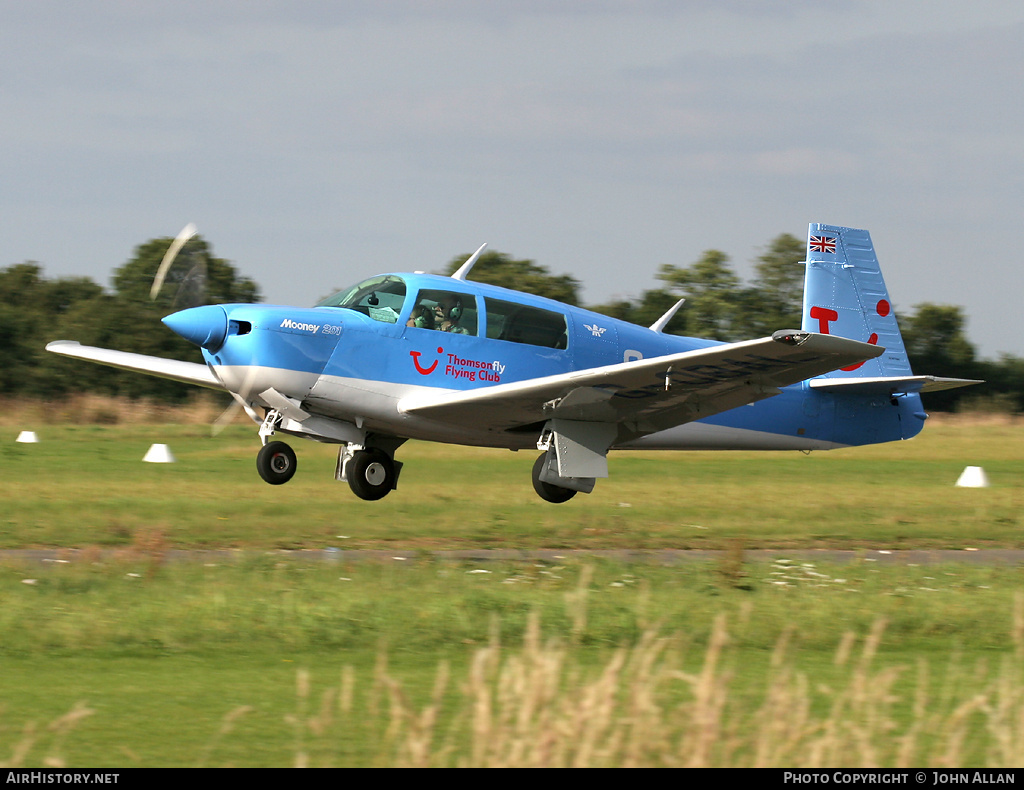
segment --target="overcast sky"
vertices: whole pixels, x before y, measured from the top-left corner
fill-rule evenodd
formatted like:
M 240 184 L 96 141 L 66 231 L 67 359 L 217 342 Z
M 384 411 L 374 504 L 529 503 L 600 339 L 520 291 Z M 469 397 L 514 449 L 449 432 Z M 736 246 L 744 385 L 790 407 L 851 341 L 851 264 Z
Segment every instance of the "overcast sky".
M 1024 356 L 1021 255 L 1015 242 L 1024 201 L 1024 4 L 1017 0 L 791 0 L 636 0 L 289 2 L 0 0 L 2 77 L 0 103 L 0 266 L 39 260 L 48 276 L 86 275 L 105 285 L 138 244 L 194 221 L 216 252 L 258 282 L 268 303 L 310 304 L 331 291 L 385 270 L 435 269 L 482 244 L 578 278 L 591 305 L 654 287 L 659 264 L 689 265 L 710 247 L 725 251 L 742 277 L 768 241 L 784 231 L 803 239 L 810 220 L 870 229 L 897 311 L 925 301 L 962 305 L 969 317 L 968 336 L 987 359 L 1004 352 Z

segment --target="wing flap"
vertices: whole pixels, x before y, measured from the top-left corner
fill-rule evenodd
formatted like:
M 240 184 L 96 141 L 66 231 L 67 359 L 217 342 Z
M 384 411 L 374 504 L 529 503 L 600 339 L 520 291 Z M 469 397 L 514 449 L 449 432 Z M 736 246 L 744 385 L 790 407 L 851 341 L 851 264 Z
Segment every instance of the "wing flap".
M 447 391 L 409 396 L 399 403 L 400 412 L 445 422 L 456 422 L 485 430 L 507 431 L 555 418 L 619 424 L 619 441 L 661 430 L 778 394 L 782 387 L 883 354 L 883 348 L 840 337 L 806 332 L 780 332 L 771 337 L 731 344 L 721 344 L 685 352 L 467 391 Z
M 84 346 L 76 341 L 59 340 L 47 343 L 46 350 L 60 355 L 89 361 L 108 366 L 219 390 L 226 389 L 205 364 L 195 363 L 89 346 Z

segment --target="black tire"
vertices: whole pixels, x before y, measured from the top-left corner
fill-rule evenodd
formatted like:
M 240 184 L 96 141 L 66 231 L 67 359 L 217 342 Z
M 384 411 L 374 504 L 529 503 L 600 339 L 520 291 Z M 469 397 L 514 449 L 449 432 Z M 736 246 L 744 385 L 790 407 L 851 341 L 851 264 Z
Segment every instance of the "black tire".
M 361 499 L 371 501 L 379 500 L 388 494 L 395 487 L 395 477 L 394 464 L 391 458 L 380 449 L 358 450 L 347 464 L 346 476 L 351 490 Z
M 296 454 L 288 444 L 278 441 L 268 443 L 262 447 L 257 456 L 256 463 L 258 472 L 264 481 L 272 485 L 280 485 L 286 483 L 294 476 L 297 466 Z
M 546 462 L 547 453 L 543 453 L 535 462 L 532 474 L 533 486 L 537 494 L 546 501 L 553 503 L 562 503 L 567 501 L 576 495 L 577 491 L 548 483 L 540 480 L 539 476 L 543 469 Z

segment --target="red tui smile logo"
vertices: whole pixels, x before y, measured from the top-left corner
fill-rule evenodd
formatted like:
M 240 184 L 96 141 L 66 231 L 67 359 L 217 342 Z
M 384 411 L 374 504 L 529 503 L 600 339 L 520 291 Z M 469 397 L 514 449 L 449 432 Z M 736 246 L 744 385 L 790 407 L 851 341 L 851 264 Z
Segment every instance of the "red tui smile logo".
M 422 375 L 430 375 L 437 367 L 439 360 L 435 359 L 433 363 L 428 367 L 424 368 L 420 363 L 421 352 L 415 351 L 410 351 L 410 356 L 412 357 L 414 365 L 418 373 Z M 443 353 L 443 348 L 438 346 L 437 351 L 439 355 Z

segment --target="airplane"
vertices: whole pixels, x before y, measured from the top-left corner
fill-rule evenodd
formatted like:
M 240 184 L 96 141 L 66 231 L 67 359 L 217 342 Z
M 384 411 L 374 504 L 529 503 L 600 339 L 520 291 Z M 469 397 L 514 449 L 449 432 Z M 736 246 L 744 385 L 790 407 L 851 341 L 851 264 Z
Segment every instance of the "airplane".
M 58 354 L 228 392 L 259 427 L 258 473 L 268 484 L 284 484 L 297 472 L 296 452 L 276 434 L 340 445 L 335 474 L 360 499 L 377 501 L 397 488 L 402 465 L 395 452 L 409 439 L 540 452 L 531 471 L 535 491 L 546 502 L 563 503 L 607 476 L 610 450 L 822 450 L 909 439 L 921 432 L 926 417 L 919 394 L 980 382 L 913 374 L 868 231 L 812 222 L 808 231 L 802 326 L 759 339 L 729 343 L 671 335 L 663 331 L 683 300 L 647 328 L 545 298 L 468 280 L 484 244 L 451 277 L 422 273 L 385 273 L 368 278 L 308 308 L 261 304 L 206 305 L 178 311 L 162 319 L 165 325 L 200 348 L 204 363 L 179 361 L 54 340 L 45 348 Z

